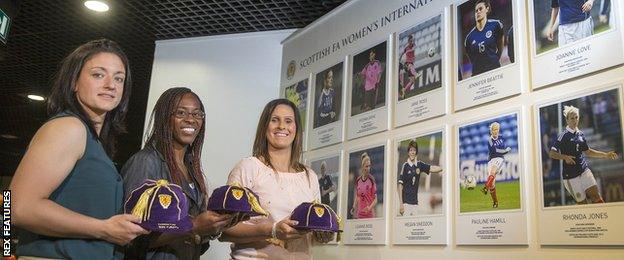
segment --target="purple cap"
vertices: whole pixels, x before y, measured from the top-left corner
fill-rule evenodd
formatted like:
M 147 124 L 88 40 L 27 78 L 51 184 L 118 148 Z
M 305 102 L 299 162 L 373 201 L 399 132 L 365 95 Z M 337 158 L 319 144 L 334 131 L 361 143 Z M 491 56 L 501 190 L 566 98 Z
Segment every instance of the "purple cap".
M 180 186 L 170 183 L 166 180 L 158 180 L 156 181 L 148 179 L 140 186 L 132 191 L 124 205 L 125 213 L 135 215 L 141 219 L 140 226 L 151 231 L 166 233 L 180 233 L 187 232 L 192 229 L 192 224 L 188 214 L 188 204 L 186 196 Z
M 249 216 L 268 215 L 266 211 L 261 208 L 258 196 L 250 190 L 235 183 L 236 184 L 222 186 L 214 190 L 208 201 L 207 208 L 212 211 L 234 213 L 239 213 L 237 212 L 248 214 Z
M 295 208 L 292 213 L 290 219 L 298 222 L 299 223 L 293 227 L 298 229 L 318 231 L 341 232 L 340 225 L 341 220 L 331 207 L 325 204 L 314 202 L 304 202 Z

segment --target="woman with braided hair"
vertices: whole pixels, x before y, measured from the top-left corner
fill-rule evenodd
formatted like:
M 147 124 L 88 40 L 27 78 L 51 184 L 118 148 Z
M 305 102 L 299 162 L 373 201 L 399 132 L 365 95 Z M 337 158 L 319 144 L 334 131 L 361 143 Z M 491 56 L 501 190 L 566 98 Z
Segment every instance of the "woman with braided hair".
M 217 238 L 223 229 L 232 223 L 233 216 L 225 214 L 220 214 L 206 210 L 208 194 L 201 165 L 201 151 L 204 139 L 205 123 L 204 107 L 197 95 L 187 88 L 178 87 L 166 90 L 159 98 L 154 108 L 150 121 L 154 120 L 153 125 L 144 148 L 129 159 L 122 169 L 126 198 L 130 195 L 131 191 L 138 187 L 147 179 L 164 179 L 181 186 L 189 204 L 189 214 L 192 218 L 193 228 L 189 233 L 177 234 L 163 234 L 154 232 L 148 235 L 137 238 L 128 249 L 125 256 L 130 259 L 198 259 L 209 247 L 209 240 Z

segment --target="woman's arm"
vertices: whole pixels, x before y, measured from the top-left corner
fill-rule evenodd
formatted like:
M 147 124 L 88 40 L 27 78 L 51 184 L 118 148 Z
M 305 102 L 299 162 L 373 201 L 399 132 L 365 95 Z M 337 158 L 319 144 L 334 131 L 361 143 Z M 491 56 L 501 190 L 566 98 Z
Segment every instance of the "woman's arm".
M 237 243 L 248 243 L 257 241 L 261 241 L 271 237 L 272 227 L 273 223 L 267 218 L 261 218 L 242 222 L 224 231 L 219 241 L 223 241 Z
M 370 211 L 374 210 L 374 209 L 376 205 L 378 200 L 377 201 L 377 196 L 375 193 L 375 197 L 371 204 L 368 207 L 368 211 Z
M 552 8 L 551 12 L 551 16 L 550 20 L 548 33 L 547 38 L 548 40 L 553 41 L 554 39 L 554 33 L 556 20 L 559 12 L 559 7 L 555 7 L 557 8 Z
M 132 222 L 138 223 L 139 219 L 131 215 L 117 215 L 105 220 L 97 219 L 74 212 L 50 200 L 49 196 L 65 179 L 71 171 L 77 161 L 83 156 L 86 144 L 87 130 L 79 119 L 72 117 L 63 117 L 51 121 L 43 125 L 37 132 L 16 171 L 10 187 L 13 193 L 13 223 L 37 234 L 58 237 L 101 239 L 118 244 L 125 244 L 138 235 L 147 232 Z
M 433 165 L 430 168 L 430 172 L 433 173 L 441 173 L 443 170 L 443 168 L 439 166 Z
M 573 156 L 567 155 L 562 154 L 554 150 L 550 150 L 549 153 L 549 157 L 552 159 L 560 160 L 564 160 L 566 164 L 576 164 Z
M 588 157 L 599 158 L 609 159 L 614 160 L 618 158 L 618 155 L 614 151 L 604 152 L 596 150 L 589 148 L 588 150 L 584 151 L 584 154 L 588 156 Z
M 193 237 L 197 235 L 202 236 L 211 235 L 215 236 L 222 232 L 225 227 L 232 221 L 233 215 L 227 214 L 222 215 L 212 211 L 206 211 L 192 219 L 193 226 L 191 231 L 183 234 L 166 233 L 162 233 L 150 238 L 149 248 L 156 248 L 167 245 L 174 241 L 182 239 L 183 240 Z
M 298 239 L 304 236 L 309 232 L 305 231 L 299 231 L 293 228 L 298 222 L 290 219 L 290 215 L 274 224 L 267 218 L 254 219 L 242 222 L 224 231 L 219 241 L 224 241 L 236 243 L 247 243 L 265 240 L 272 237 L 273 231 L 273 226 L 275 225 L 275 234 L 277 239 L 286 240 Z

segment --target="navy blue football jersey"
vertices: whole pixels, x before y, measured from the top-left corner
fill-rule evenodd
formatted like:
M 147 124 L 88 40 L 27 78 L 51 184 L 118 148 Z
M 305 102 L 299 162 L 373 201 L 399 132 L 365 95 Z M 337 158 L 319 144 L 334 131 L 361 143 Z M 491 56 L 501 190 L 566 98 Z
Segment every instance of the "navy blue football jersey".
M 507 147 L 504 142 L 504 139 L 499 136 L 496 140 L 491 137 L 489 138 L 488 145 L 489 154 L 488 159 L 490 160 L 497 157 L 503 158 L 504 154 L 508 153 L 507 148 Z
M 475 26 L 467 35 L 464 42 L 464 46 L 467 54 L 472 64 L 472 75 L 474 76 L 502 66 L 499 61 L 502 50 L 498 50 L 498 43 L 504 35 L 502 23 L 498 20 L 488 19 L 483 29 L 480 32 Z
M 563 163 L 563 169 L 562 173 L 564 179 L 570 179 L 581 175 L 588 167 L 588 163 L 583 152 L 589 149 L 583 132 L 579 130 L 575 132 L 568 128 L 564 132 L 560 133 L 556 141 L 555 140 L 551 149 L 564 155 L 574 156 L 574 165 Z
M 333 112 L 333 105 L 334 91 L 331 87 L 328 91 L 323 90 L 321 92 L 319 106 L 319 110 L 321 117 L 327 117 L 332 110 Z
M 589 18 L 591 13 L 582 11 L 582 7 L 586 0 L 551 0 L 551 8 L 559 8 L 559 20 L 561 25 L 579 22 Z
M 406 162 L 403 165 L 401 173 L 399 177 L 398 183 L 402 184 L 403 188 L 402 195 L 403 203 L 414 205 L 418 205 L 418 190 L 419 186 L 420 174 L 423 173 L 429 174 L 431 165 L 418 161 L 416 164 L 413 164 Z
M 331 178 L 329 175 L 325 175 L 319 179 L 319 186 L 321 194 L 322 194 L 323 190 L 327 190 L 333 186 L 333 181 L 332 183 Z M 321 203 L 329 205 L 330 203 L 330 197 L 329 193 L 325 194 L 326 195 L 321 196 Z

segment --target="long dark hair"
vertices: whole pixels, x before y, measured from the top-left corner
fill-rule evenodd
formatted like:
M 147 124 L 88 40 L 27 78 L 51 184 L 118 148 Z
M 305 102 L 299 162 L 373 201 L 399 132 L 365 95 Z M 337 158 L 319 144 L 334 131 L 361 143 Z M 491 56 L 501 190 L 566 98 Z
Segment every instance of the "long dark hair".
M 266 137 L 266 133 L 271 119 L 271 115 L 278 105 L 287 105 L 294 111 L 296 127 L 295 137 L 291 146 L 291 154 L 289 162 L 289 166 L 297 172 L 304 171 L 308 173 L 307 169 L 303 164 L 299 162 L 302 152 L 302 143 L 303 145 L 301 118 L 299 111 L 294 103 L 286 99 L 276 99 L 271 101 L 265 106 L 258 123 L 257 129 L 252 152 L 254 157 L 262 158 L 266 164 L 274 170 L 276 170 L 272 163 L 269 154 L 268 141 Z
M 125 117 L 127 112 L 132 83 L 129 61 L 127 57 L 121 48 L 116 42 L 106 39 L 101 39 L 88 42 L 80 46 L 76 49 L 63 60 L 54 80 L 47 106 L 48 114 L 52 116 L 64 111 L 68 111 L 74 114 L 82 120 L 88 127 L 93 136 L 99 140 L 109 157 L 113 158 L 116 151 L 116 137 L 120 134 L 126 132 L 125 125 Z M 81 71 L 86 62 L 98 53 L 111 53 L 116 55 L 120 58 L 124 65 L 125 71 L 125 78 L 123 92 L 119 105 L 112 110 L 107 112 L 99 135 L 96 132 L 94 124 L 78 101 L 74 90 Z
M 198 96 L 188 88 L 180 87 L 167 89 L 157 101 L 151 116 L 150 120 L 154 120 L 151 132 L 146 144 L 155 147 L 164 157 L 171 175 L 171 180 L 182 187 L 182 182 L 183 176 L 175 161 L 173 143 L 175 142 L 173 133 L 174 129 L 173 122 L 174 118 L 173 113 L 179 104 L 182 97 L 186 94 L 192 94 L 199 102 L 201 111 L 204 112 L 204 108 L 203 104 Z M 190 145 L 187 150 L 191 157 L 192 173 L 195 178 L 198 182 L 201 193 L 206 199 L 207 191 L 201 167 L 201 152 L 204 140 L 205 126 L 205 117 L 202 121 L 202 125 L 194 141 Z

